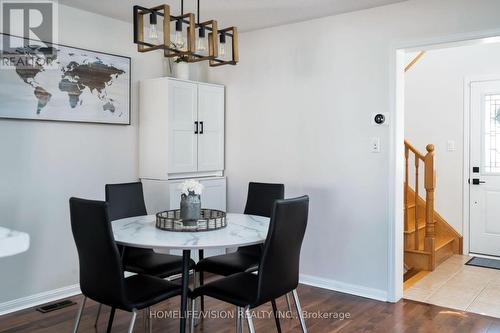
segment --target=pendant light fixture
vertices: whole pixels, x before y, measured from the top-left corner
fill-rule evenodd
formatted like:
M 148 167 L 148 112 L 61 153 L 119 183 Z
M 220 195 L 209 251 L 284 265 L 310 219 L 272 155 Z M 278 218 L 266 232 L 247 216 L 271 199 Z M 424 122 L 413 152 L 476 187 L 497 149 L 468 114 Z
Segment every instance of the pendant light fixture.
M 197 22 L 196 26 L 198 30 L 196 42 L 196 49 L 194 53 L 189 57 L 189 63 L 198 62 L 213 59 L 217 57 L 218 53 L 218 47 L 217 40 L 214 36 L 213 31 L 217 31 L 217 20 L 211 20 L 203 22 L 200 22 L 200 0 L 197 0 Z
M 226 36 L 225 32 L 221 32 L 219 36 L 219 54 L 221 58 L 224 58 L 226 55 Z
M 210 59 L 209 63 L 211 67 L 215 67 L 225 65 L 235 65 L 239 62 L 238 41 L 238 32 L 236 27 L 230 27 L 218 31 L 218 37 L 219 43 L 218 52 L 218 56 L 212 59 Z
M 198 34 L 198 38 L 196 44 L 197 44 L 196 49 L 197 52 L 204 53 L 207 51 L 208 47 L 208 41 L 207 39 L 205 26 L 200 25 L 200 0 L 197 0 L 197 20 Z
M 137 5 L 133 7 L 134 29 L 134 43 L 138 45 L 138 52 L 147 52 L 162 49 L 164 52 L 165 57 L 171 57 L 188 56 L 195 52 L 195 41 L 194 37 L 195 23 L 195 17 L 193 13 L 183 13 L 183 0 L 181 0 L 181 14 L 173 17 L 170 13 L 170 6 L 166 5 L 162 5 L 151 8 L 142 7 Z M 147 40 L 145 37 L 145 23 L 144 16 L 149 15 L 149 23 L 147 27 Z M 162 29 L 158 28 L 158 23 L 160 17 L 162 21 Z M 174 29 L 171 29 L 171 23 L 174 22 Z M 163 38 L 159 39 L 161 31 Z M 174 32 L 172 36 L 170 34 L 171 30 Z
M 181 50 L 184 49 L 186 42 L 183 35 L 182 22 L 180 19 L 175 21 L 175 33 L 174 37 L 173 42 L 177 50 Z
M 170 7 L 167 5 L 163 5 L 150 8 L 146 8 L 138 6 L 134 6 L 133 10 L 134 26 L 134 43 L 138 45 L 138 52 L 147 52 L 160 49 L 164 49 L 164 47 L 169 45 L 170 41 L 169 33 L 168 33 L 170 26 L 170 21 L 165 19 L 165 17 L 170 17 Z M 149 20 L 149 24 L 147 27 L 148 39 L 145 38 L 144 16 L 148 16 Z M 158 17 L 162 17 L 163 25 L 163 29 L 158 29 Z M 161 45 L 158 31 L 163 31 L 163 39 Z
M 149 16 L 150 21 L 149 30 L 149 39 L 154 40 L 152 41 L 157 41 L 159 37 L 158 35 L 157 22 L 157 17 L 156 12 L 152 12 Z
M 147 52 L 162 49 L 165 57 L 186 57 L 187 61 L 191 63 L 208 60 L 211 67 L 229 64 L 236 65 L 239 59 L 238 54 L 238 36 L 236 26 L 218 31 L 217 20 L 210 20 L 200 23 L 200 0 L 197 0 L 197 20 L 195 24 L 195 15 L 191 13 L 184 13 L 184 0 L 181 0 L 181 12 L 179 16 L 172 16 L 168 5 L 162 5 L 151 8 L 147 8 L 135 5 L 133 9 L 134 27 L 134 43 L 138 45 L 138 52 Z M 145 38 L 145 15 L 148 15 L 146 31 L 147 38 Z M 160 17 L 162 22 L 160 29 L 159 21 Z M 170 22 L 174 23 L 172 28 Z

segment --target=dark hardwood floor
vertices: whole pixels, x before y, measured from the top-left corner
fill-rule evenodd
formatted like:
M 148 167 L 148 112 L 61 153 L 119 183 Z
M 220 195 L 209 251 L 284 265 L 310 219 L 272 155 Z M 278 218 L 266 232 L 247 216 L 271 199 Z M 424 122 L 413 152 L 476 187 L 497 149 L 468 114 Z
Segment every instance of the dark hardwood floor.
M 315 316 L 318 312 L 329 313 L 330 318 L 313 318 L 305 319 L 310 333 L 335 332 L 437 332 L 441 333 L 480 332 L 500 332 L 500 319 L 473 314 L 407 300 L 403 300 L 396 304 L 382 302 L 312 287 L 301 285 L 298 290 L 304 310 Z M 45 314 L 29 309 L 0 317 L 0 333 L 48 333 L 71 332 L 73 322 L 78 306 L 74 305 L 60 310 Z M 82 320 L 79 332 L 105 332 L 109 308 L 105 307 L 97 329 L 93 327 L 98 305 L 92 301 L 88 301 Z M 208 318 L 201 321 L 195 332 L 235 332 L 234 318 Z M 266 312 L 271 311 L 271 305 L 256 308 L 255 315 L 260 314 L 265 318 L 254 318 L 256 332 L 275 332 L 274 320 L 265 316 Z M 178 332 L 178 319 L 165 319 L 155 319 L 153 323 L 153 332 Z M 113 332 L 125 332 L 130 318 L 130 313 L 117 311 Z M 206 310 L 227 311 L 234 310 L 230 305 L 208 298 L 206 302 Z M 298 319 L 281 319 L 283 332 L 301 332 Z M 161 303 L 155 307 L 156 311 L 179 309 L 179 298 Z M 142 313 L 138 317 L 134 332 L 143 332 Z M 286 301 L 280 298 L 277 305 L 280 310 L 286 311 Z M 342 320 L 335 318 L 335 314 L 349 314 L 350 318 Z M 71 298 L 80 304 L 81 296 Z M 165 312 L 156 312 L 161 315 Z

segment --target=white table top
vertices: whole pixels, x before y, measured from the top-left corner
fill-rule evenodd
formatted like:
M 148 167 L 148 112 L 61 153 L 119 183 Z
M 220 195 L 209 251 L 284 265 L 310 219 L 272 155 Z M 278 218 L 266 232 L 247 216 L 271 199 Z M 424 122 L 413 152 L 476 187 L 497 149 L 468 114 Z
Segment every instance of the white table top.
M 29 249 L 30 242 L 30 238 L 27 233 L 11 230 L 6 228 L 0 227 L 0 258 L 10 256 L 24 252 Z
M 155 227 L 155 215 L 126 218 L 112 222 L 112 227 L 115 240 L 118 244 L 142 248 L 161 249 L 182 249 L 187 250 L 217 248 L 233 248 L 241 246 L 258 244 L 264 242 L 267 235 L 269 223 L 269 218 L 242 214 L 227 213 L 227 227 L 213 231 L 193 232 L 174 232 L 162 230 Z

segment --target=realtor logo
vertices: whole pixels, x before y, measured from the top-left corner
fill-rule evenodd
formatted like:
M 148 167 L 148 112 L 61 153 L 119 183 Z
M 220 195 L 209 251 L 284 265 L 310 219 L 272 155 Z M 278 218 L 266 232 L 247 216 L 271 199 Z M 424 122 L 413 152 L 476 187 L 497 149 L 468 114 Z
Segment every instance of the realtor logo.
M 2 67 L 16 64 L 16 67 L 27 65 L 31 67 L 37 62 L 43 61 L 45 63 L 39 65 L 49 65 L 51 58 L 55 50 L 52 48 L 52 44 L 57 42 L 57 33 L 58 29 L 57 14 L 57 3 L 53 1 L 40 0 L 38 1 L 24 1 L 0 0 L 1 16 L 2 22 L 1 26 L 2 30 L 1 46 L 0 50 L 2 58 L 1 65 Z M 33 54 L 39 55 L 33 58 Z

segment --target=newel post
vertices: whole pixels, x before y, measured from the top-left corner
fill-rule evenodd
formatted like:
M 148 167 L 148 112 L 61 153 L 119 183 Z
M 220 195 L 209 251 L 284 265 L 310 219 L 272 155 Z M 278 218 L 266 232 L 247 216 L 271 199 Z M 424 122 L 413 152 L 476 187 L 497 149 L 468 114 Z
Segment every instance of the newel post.
M 436 182 L 436 177 L 434 161 L 434 145 L 430 144 L 426 146 L 427 153 L 425 157 L 425 184 L 426 196 L 425 219 L 426 221 L 424 251 L 434 253 L 436 232 L 435 232 L 434 209 L 434 194 Z M 432 266 L 436 266 L 433 263 Z

